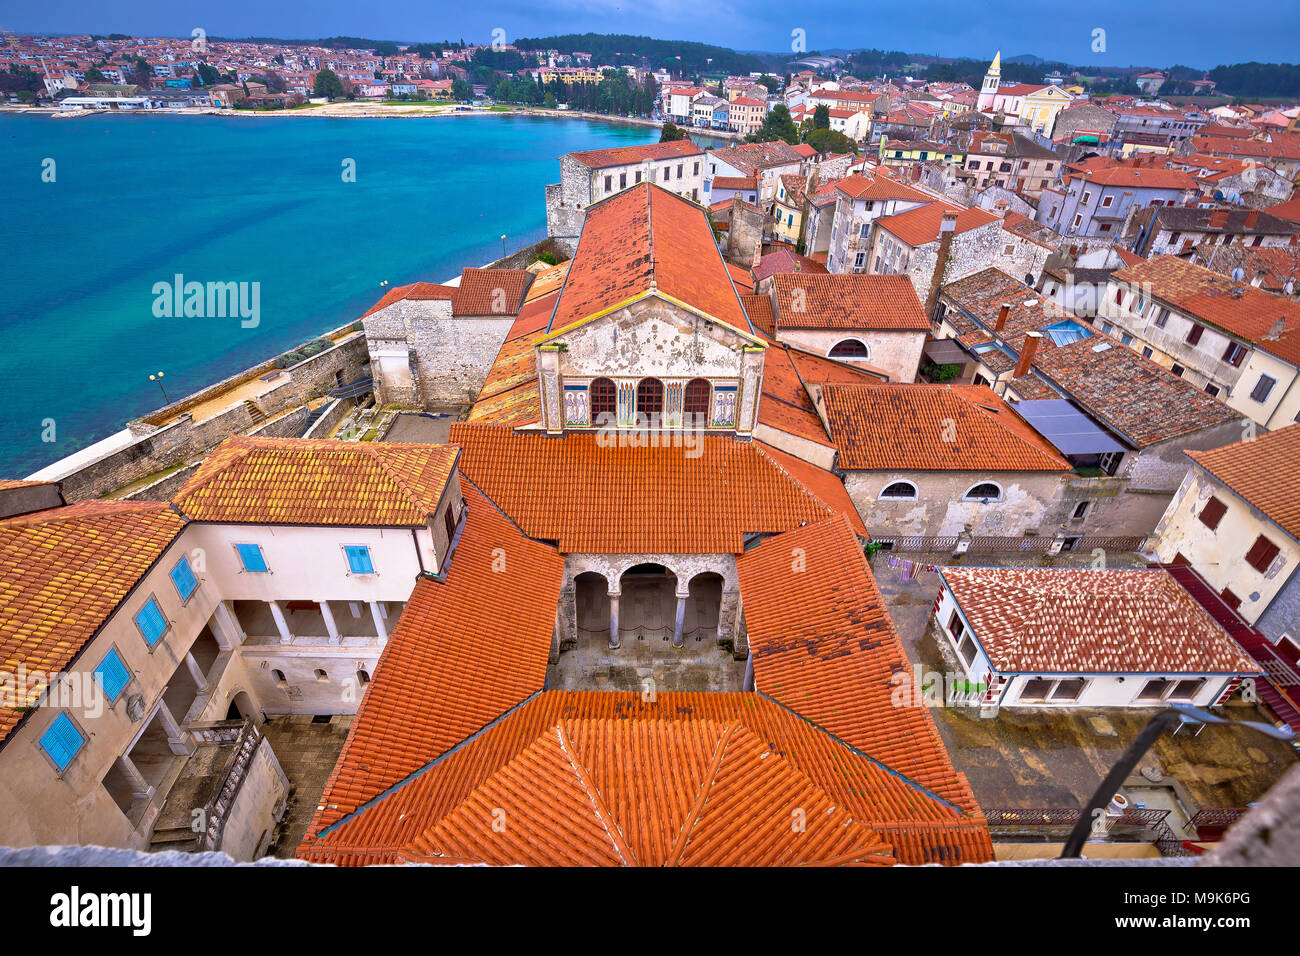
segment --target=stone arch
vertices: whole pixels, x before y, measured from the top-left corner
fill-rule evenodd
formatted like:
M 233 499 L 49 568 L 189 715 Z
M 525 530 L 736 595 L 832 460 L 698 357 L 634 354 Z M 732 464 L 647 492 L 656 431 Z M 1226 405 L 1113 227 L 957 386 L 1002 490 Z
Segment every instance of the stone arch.
M 638 426 L 657 427 L 663 417 L 665 406 L 665 385 L 660 379 L 653 377 L 642 378 L 637 384 L 635 395 L 635 411 Z
M 702 635 L 716 643 L 721 633 L 722 604 L 726 581 L 722 574 L 712 569 L 696 573 L 688 582 L 689 601 L 687 610 L 688 616 L 686 631 L 695 634 L 698 640 Z
M 260 725 L 263 721 L 263 716 L 260 708 L 254 702 L 251 696 L 247 691 L 240 689 L 231 696 L 230 703 L 226 716 L 226 720 L 243 719 L 250 719 L 256 724 Z

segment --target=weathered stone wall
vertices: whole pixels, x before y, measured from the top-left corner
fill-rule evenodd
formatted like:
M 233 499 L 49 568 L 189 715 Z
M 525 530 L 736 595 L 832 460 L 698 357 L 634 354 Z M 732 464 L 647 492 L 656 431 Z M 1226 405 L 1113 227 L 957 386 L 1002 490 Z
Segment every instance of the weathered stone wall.
M 1000 221 L 957 234 L 953 239 L 942 283 L 948 284 L 989 267 L 995 267 L 1021 281 L 1029 274 L 1037 280 L 1052 250 L 1045 246 L 1004 230 Z M 917 248 L 912 253 L 908 274 L 922 303 L 927 301 L 931 289 L 940 243 L 936 241 Z
M 855 339 L 867 345 L 869 354 L 865 361 L 868 366 L 885 371 L 893 382 L 915 382 L 927 332 L 897 331 L 864 328 L 860 329 L 814 330 L 799 329 L 781 330 L 777 338 L 825 356 L 838 343 L 846 339 Z M 844 360 L 848 365 L 856 364 L 851 360 Z
M 139 437 L 131 445 L 105 456 L 61 478 L 68 501 L 99 497 L 147 476 L 204 455 L 233 432 L 244 432 L 257 425 L 250 405 L 242 401 L 200 422 L 193 421 L 192 412 L 185 411 L 175 418 L 177 410 L 197 407 L 201 402 L 214 399 L 233 384 L 259 377 L 246 371 L 127 425 Z M 368 358 L 364 336 L 358 333 L 344 341 L 281 372 L 282 382 L 253 400 L 263 416 L 269 417 L 317 398 L 336 387 L 336 373 L 342 372 L 345 381 L 353 381 L 367 374 Z
M 748 268 L 761 248 L 766 217 L 762 210 L 737 198 L 733 197 L 726 243 L 726 258 Z

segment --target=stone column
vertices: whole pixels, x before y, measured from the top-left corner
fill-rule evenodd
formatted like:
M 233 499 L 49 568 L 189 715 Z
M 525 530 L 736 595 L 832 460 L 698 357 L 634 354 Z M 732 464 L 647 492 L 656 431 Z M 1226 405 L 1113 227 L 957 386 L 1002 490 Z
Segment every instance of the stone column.
M 294 637 L 288 625 L 287 620 L 277 600 L 267 602 L 275 622 L 280 635 L 281 644 L 288 644 L 292 643 Z
M 328 601 L 319 601 L 318 603 L 329 637 L 329 643 L 337 645 L 341 643 L 342 638 L 337 626 L 332 610 L 329 605 Z
M 216 623 L 215 635 L 221 650 L 231 650 L 243 643 L 247 636 L 229 603 L 221 600 L 214 609 L 214 619 Z
M 753 655 L 751 650 L 747 657 L 745 671 L 743 681 L 742 690 L 746 692 L 752 692 L 755 688 Z
M 158 706 L 157 714 L 167 735 L 168 743 L 173 753 L 180 755 L 188 755 L 193 751 L 194 747 L 192 739 L 188 733 L 182 730 L 164 700 Z
M 369 605 L 376 630 L 379 646 L 384 647 L 387 641 L 388 635 L 384 620 L 377 601 L 370 601 Z
M 119 768 L 130 783 L 133 796 L 147 800 L 152 799 L 155 789 L 141 774 L 129 755 L 123 754 L 118 759 Z
M 619 600 L 621 592 L 618 588 L 611 588 L 608 593 L 610 608 L 610 626 L 609 649 L 616 649 L 620 648 L 619 623 Z
M 689 596 L 689 592 L 676 591 L 677 600 L 675 616 L 674 631 L 672 642 L 673 648 L 682 648 L 684 643 L 684 622 L 686 610 L 686 603 Z
M 186 653 L 185 658 L 185 662 L 190 674 L 196 685 L 201 690 L 207 687 L 207 683 L 206 676 L 191 652 Z

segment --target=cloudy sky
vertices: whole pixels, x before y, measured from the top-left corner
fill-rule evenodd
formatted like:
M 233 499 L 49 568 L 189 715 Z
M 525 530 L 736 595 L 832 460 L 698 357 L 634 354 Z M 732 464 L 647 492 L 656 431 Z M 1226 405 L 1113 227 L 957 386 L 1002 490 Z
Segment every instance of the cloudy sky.
M 1094 0 L 1084 3 L 1046 3 L 1041 0 L 898 0 L 862 3 L 772 0 L 485 0 L 470 5 L 439 0 L 275 0 L 201 0 L 69 0 L 48 4 L 0 0 L 0 26 L 20 32 L 84 32 L 187 36 L 198 26 L 212 36 L 270 36 L 301 39 L 343 34 L 397 40 L 461 39 L 489 43 L 494 29 L 504 29 L 508 39 L 571 32 L 634 33 L 666 39 L 693 39 L 746 50 L 789 50 L 793 30 L 805 30 L 808 49 L 871 47 L 984 59 L 1000 48 L 1007 57 L 1027 53 L 1077 64 L 1168 66 L 1177 63 L 1203 68 L 1240 61 L 1290 62 L 1297 59 L 1300 7 L 1296 0 Z M 1104 38 L 1105 52 L 1094 51 L 1094 37 Z

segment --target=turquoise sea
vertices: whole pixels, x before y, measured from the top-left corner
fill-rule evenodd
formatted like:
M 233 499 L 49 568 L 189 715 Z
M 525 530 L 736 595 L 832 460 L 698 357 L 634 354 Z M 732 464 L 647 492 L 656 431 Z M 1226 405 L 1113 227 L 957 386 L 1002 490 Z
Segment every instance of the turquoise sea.
M 502 254 L 523 247 L 545 235 L 544 184 L 559 180 L 558 156 L 573 150 L 655 141 L 657 129 L 545 117 L 499 116 L 386 119 L 328 119 L 315 117 L 93 116 L 73 119 L 12 115 L 0 117 L 0 372 L 5 404 L 0 477 L 21 477 L 121 429 L 127 420 L 163 405 L 162 392 L 147 376 L 162 369 L 173 400 L 360 316 L 383 292 L 380 282 L 441 281 Z M 190 282 L 260 282 L 260 324 L 245 329 L 238 318 L 155 318 L 153 286 L 178 274 Z M 355 160 L 355 182 L 343 182 L 343 163 Z M 56 441 L 41 440 L 52 418 Z

